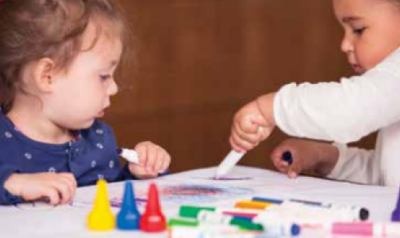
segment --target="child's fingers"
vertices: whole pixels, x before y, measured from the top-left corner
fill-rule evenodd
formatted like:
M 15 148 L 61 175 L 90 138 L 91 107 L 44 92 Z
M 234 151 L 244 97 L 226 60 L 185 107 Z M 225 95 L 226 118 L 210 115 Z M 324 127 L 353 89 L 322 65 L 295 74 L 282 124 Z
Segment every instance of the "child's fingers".
M 52 187 L 52 188 L 56 190 L 59 198 L 59 203 L 66 203 L 72 196 L 73 189 L 71 189 L 68 183 L 69 183 L 65 178 L 61 176 L 57 176 L 51 181 L 49 181 L 48 185 Z M 61 199 L 60 197 L 61 195 Z
M 146 165 L 147 161 L 147 156 L 148 158 L 147 152 L 148 154 L 147 147 L 148 146 L 142 146 L 144 145 L 140 144 L 138 145 L 137 145 L 135 149 L 138 155 L 139 160 L 139 164 L 144 167 Z
M 171 158 L 169 154 L 168 153 L 166 160 L 165 158 L 162 162 L 162 165 L 159 171 L 159 172 L 164 173 L 169 167 L 171 160 Z
M 77 182 L 74 175 L 70 173 L 60 173 L 59 175 L 63 177 L 67 183 L 71 192 L 72 195 L 74 195 L 77 187 Z
M 299 173 L 300 175 L 301 169 L 298 165 L 299 164 L 295 163 L 291 166 L 290 167 L 288 173 L 287 173 L 289 177 L 290 178 L 294 179 L 295 178 L 298 176 Z
M 153 146 L 149 146 L 147 149 L 147 158 L 145 166 L 145 168 L 147 172 L 151 172 L 154 171 L 154 167 L 157 159 L 158 154 L 158 150 Z
M 272 129 L 264 127 L 259 127 L 258 133 L 259 137 L 259 141 L 262 141 L 268 138 L 272 132 Z
M 59 189 L 62 196 L 62 201 L 60 202 L 64 203 L 68 202 L 74 195 L 75 193 L 75 189 L 72 184 L 68 179 L 61 177 L 61 181 L 59 183 Z
M 260 137 L 258 133 L 258 128 L 253 132 L 247 132 L 242 129 L 238 124 L 233 124 L 232 129 L 241 139 L 247 141 L 251 143 L 255 143 L 259 142 L 260 138 L 258 137 Z
M 158 172 L 156 173 L 160 172 L 162 165 L 164 158 L 165 160 L 165 155 L 163 154 L 159 151 L 156 159 L 154 162 L 153 168 L 152 171 L 154 172 Z
M 49 199 L 49 203 L 53 205 L 58 205 L 60 202 L 60 198 L 59 194 L 57 190 L 54 186 L 44 186 L 41 192 L 40 192 L 42 196 L 47 198 Z
M 58 185 L 57 190 L 58 190 L 60 195 L 61 195 L 61 199 L 60 203 L 64 204 L 68 202 L 72 197 L 72 192 L 74 191 L 71 191 L 67 183 L 62 182 Z
M 247 141 L 242 139 L 237 133 L 232 133 L 230 140 L 231 140 L 231 144 L 233 144 L 232 148 L 240 148 L 240 150 L 247 151 L 248 151 L 254 148 L 256 145 Z
M 289 169 L 289 165 L 285 162 L 281 160 L 281 153 L 273 153 L 275 154 L 271 154 L 271 159 L 273 163 L 277 170 L 283 173 L 287 173 Z
M 269 128 L 274 127 L 268 123 L 269 122 L 265 120 L 263 116 L 259 115 L 252 115 L 250 116 L 249 117 L 249 118 L 252 124 L 257 125 L 259 127 Z
M 246 151 L 245 149 L 236 144 L 236 143 L 233 139 L 232 134 L 229 139 L 229 142 L 233 150 L 239 153 L 245 153 Z
M 130 163 L 129 165 L 129 169 L 131 173 L 137 175 L 135 176 L 140 176 L 146 174 L 146 171 L 144 167 L 140 165 L 135 165 L 137 164 Z
M 238 123 L 234 123 L 234 126 L 237 127 L 237 130 L 240 131 L 244 132 L 246 134 L 257 134 L 259 125 L 253 122 L 252 120 L 253 116 L 245 116 L 247 117 L 243 117 L 236 122 Z
M 165 150 L 160 147 L 159 157 L 156 162 L 154 167 L 154 171 L 159 173 L 164 171 L 163 168 L 164 161 L 166 161 L 170 160 L 169 155 Z

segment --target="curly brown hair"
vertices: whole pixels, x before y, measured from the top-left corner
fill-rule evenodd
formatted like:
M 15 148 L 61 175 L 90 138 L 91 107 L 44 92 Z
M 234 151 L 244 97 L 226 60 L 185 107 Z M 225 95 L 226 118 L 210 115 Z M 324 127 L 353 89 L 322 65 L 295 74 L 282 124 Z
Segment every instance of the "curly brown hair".
M 56 67 L 61 70 L 67 70 L 74 58 L 82 49 L 82 37 L 90 21 L 95 23 L 97 34 L 96 41 L 101 34 L 105 34 L 109 37 L 117 37 L 122 41 L 124 46 L 127 39 L 127 35 L 124 29 L 125 23 L 119 7 L 111 0 L 0 0 L 0 106 L 6 114 L 11 108 L 17 92 L 24 92 L 21 77 L 20 77 L 23 67 L 29 63 L 44 58 L 51 58 L 56 63 Z

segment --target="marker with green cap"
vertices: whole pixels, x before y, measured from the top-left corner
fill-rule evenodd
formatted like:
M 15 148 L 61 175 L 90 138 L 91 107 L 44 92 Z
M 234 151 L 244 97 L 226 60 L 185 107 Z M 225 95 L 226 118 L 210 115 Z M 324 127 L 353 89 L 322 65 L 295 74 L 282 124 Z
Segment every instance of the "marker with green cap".
M 181 217 L 187 217 L 196 218 L 201 224 L 205 223 L 218 224 L 232 225 L 237 226 L 243 230 L 262 231 L 265 233 L 271 233 L 278 234 L 282 236 L 288 235 L 295 236 L 299 235 L 300 231 L 300 227 L 296 224 L 292 224 L 288 225 L 274 222 L 269 224 L 264 222 L 262 225 L 255 223 L 248 219 L 235 218 L 231 216 L 218 213 L 217 208 L 207 207 L 181 206 L 179 213 Z M 191 224 L 194 225 L 194 223 Z
M 193 218 L 197 218 L 199 212 L 203 210 L 212 211 L 214 211 L 218 213 L 233 216 L 239 218 L 246 218 L 250 219 L 253 218 L 263 212 L 263 210 L 246 209 L 240 208 L 220 208 L 208 207 L 190 206 L 186 206 L 184 205 L 180 207 L 179 213 L 181 217 Z
M 205 207 L 185 206 L 181 206 L 179 212 L 180 217 L 192 218 L 196 218 L 200 222 L 205 223 L 231 225 L 237 226 L 244 230 L 248 230 L 261 231 L 264 229 L 260 224 L 256 224 L 252 222 L 248 219 L 236 218 L 232 216 L 222 214 L 217 212 L 217 209 L 212 207 Z

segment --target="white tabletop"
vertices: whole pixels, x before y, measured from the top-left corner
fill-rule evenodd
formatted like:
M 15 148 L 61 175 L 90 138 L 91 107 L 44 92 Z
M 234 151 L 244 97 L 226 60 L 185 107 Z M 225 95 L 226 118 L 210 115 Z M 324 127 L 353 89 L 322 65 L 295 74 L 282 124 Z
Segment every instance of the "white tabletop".
M 211 179 L 215 172 L 215 168 L 209 168 L 196 170 L 175 174 L 152 180 L 134 181 L 135 193 L 137 198 L 145 200 L 149 183 L 154 181 L 158 186 L 163 210 L 167 217 L 176 217 L 179 206 L 183 204 L 222 207 L 228 208 L 233 206 L 237 201 L 248 200 L 255 196 L 284 199 L 300 199 L 333 203 L 338 204 L 356 205 L 368 208 L 370 212 L 370 221 L 390 221 L 390 215 L 396 203 L 398 194 L 396 188 L 372 186 L 366 186 L 301 176 L 294 180 L 288 179 L 286 175 L 264 169 L 236 166 L 228 176 L 231 180 L 216 181 Z M 54 238 L 69 237 L 105 237 L 109 238 L 116 237 L 167 237 L 167 233 L 151 234 L 146 234 L 142 232 L 124 232 L 116 230 L 103 233 L 92 232 L 86 229 L 86 216 L 91 209 L 96 190 L 95 186 L 79 188 L 72 204 L 54 207 L 46 204 L 36 203 L 25 204 L 16 206 L 0 206 L 0 237 L 50 237 Z M 113 211 L 117 214 L 123 191 L 124 183 L 108 184 L 109 199 L 114 203 Z M 138 204 L 139 210 L 143 212 L 145 202 Z

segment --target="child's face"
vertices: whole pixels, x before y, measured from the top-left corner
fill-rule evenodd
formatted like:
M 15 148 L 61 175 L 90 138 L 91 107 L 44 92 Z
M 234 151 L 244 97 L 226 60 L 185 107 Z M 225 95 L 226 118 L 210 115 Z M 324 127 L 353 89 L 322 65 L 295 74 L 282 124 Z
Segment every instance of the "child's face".
M 104 115 L 104 110 L 110 106 L 110 97 L 114 95 L 118 92 L 118 88 L 114 80 L 113 75 L 121 56 L 122 48 L 122 43 L 118 40 L 110 40 L 103 36 L 99 38 L 94 46 L 90 48 L 93 41 L 94 30 L 89 27 L 84 37 L 83 50 L 78 54 L 67 72 L 60 72 L 55 75 L 54 80 L 54 90 L 50 96 L 44 102 L 44 110 L 48 117 L 59 127 L 69 129 L 81 129 L 90 127 L 93 123 L 95 119 Z
M 373 67 L 380 62 L 393 51 L 400 46 L 400 6 L 393 2 L 388 0 L 333 0 L 334 9 L 337 18 L 344 30 L 344 36 L 341 47 L 343 52 L 346 53 L 348 61 L 356 73 L 361 74 Z

